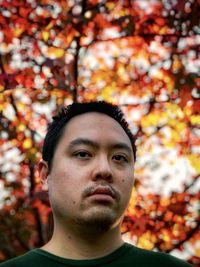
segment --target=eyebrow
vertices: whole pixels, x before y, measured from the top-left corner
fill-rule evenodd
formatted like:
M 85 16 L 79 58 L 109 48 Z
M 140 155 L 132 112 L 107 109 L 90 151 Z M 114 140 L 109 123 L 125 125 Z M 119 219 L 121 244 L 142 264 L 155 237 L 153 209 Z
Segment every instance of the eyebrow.
M 84 138 L 78 138 L 73 140 L 69 143 L 69 147 L 72 148 L 76 146 L 83 145 L 92 146 L 90 147 L 98 148 L 99 146 L 97 142 Z
M 85 138 L 78 138 L 76 139 L 71 141 L 69 145 L 69 148 L 74 148 L 75 146 L 84 145 L 92 147 L 97 149 L 98 147 L 99 149 L 99 145 L 98 142 L 96 142 L 92 140 Z M 131 154 L 133 153 L 132 148 L 125 143 L 123 142 L 116 142 L 118 143 L 114 143 L 109 146 L 112 149 L 121 149 L 125 150 L 129 153 Z
M 114 149 L 121 149 L 125 150 L 129 153 L 132 154 L 133 152 L 131 148 L 125 143 L 124 142 L 120 142 L 112 145 L 110 146 Z

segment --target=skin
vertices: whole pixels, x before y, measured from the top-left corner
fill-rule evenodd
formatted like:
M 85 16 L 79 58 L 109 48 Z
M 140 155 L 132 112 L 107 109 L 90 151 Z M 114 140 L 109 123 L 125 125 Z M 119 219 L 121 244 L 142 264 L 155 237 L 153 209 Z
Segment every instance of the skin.
M 41 161 L 39 165 L 39 173 L 41 178 L 45 183 L 48 190 L 54 218 L 54 230 L 52 238 L 42 249 L 64 258 L 77 259 L 91 259 L 104 256 L 112 252 L 121 246 L 123 242 L 120 231 L 120 227 L 124 212 L 129 202 L 133 184 L 133 172 L 134 164 L 133 153 L 130 140 L 119 123 L 110 117 L 104 114 L 93 112 L 77 115 L 69 121 L 59 142 L 53 158 L 51 171 L 49 172 L 47 162 Z M 109 194 L 105 193 L 109 190 Z M 112 192 L 112 196 L 108 195 Z

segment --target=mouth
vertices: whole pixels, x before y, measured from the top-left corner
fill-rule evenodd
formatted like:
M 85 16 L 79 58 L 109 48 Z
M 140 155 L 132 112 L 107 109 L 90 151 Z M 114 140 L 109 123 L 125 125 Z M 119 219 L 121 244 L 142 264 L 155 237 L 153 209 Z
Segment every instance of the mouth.
M 99 200 L 105 201 L 114 199 L 115 197 L 115 195 L 113 191 L 110 187 L 106 186 L 98 186 L 96 187 L 90 191 L 88 195 L 89 197 L 93 197 L 94 199 Z

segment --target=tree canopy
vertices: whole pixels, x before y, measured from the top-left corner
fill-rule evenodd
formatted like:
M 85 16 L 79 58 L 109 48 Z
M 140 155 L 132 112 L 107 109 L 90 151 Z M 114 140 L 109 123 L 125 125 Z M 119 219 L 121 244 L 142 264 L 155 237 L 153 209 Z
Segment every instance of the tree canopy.
M 163 1 L 155 0 L 126 0 L 122 1 L 88 0 L 53 1 L 49 0 L 5 0 L 0 2 L 0 144 L 0 245 L 0 259 L 4 260 L 19 255 L 32 248 L 40 246 L 49 239 L 52 229 L 52 218 L 47 195 L 42 190 L 36 169 L 36 165 L 41 156 L 41 148 L 47 124 L 55 110 L 74 101 L 81 102 L 95 99 L 111 101 L 121 106 L 138 141 L 138 157 L 135 169 L 135 185 L 130 204 L 126 213 L 122 227 L 124 237 L 140 247 L 168 252 L 185 259 L 198 266 L 200 254 L 199 237 L 200 164 L 200 79 L 199 75 L 200 65 L 199 51 L 200 43 L 199 9 L 200 1 L 188 0 Z

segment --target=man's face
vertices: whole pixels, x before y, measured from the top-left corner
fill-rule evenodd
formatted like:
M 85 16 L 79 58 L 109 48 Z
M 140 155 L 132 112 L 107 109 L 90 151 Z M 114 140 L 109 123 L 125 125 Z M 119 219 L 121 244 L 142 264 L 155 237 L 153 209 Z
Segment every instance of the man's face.
M 104 114 L 94 112 L 90 112 L 72 118 L 67 125 L 55 151 L 52 163 L 52 168 L 48 178 L 49 195 L 54 215 L 55 221 L 69 225 L 78 225 L 94 226 L 111 227 L 120 223 L 121 218 L 130 198 L 133 182 L 133 170 L 134 162 L 132 149 L 130 140 L 119 123 L 110 117 Z

